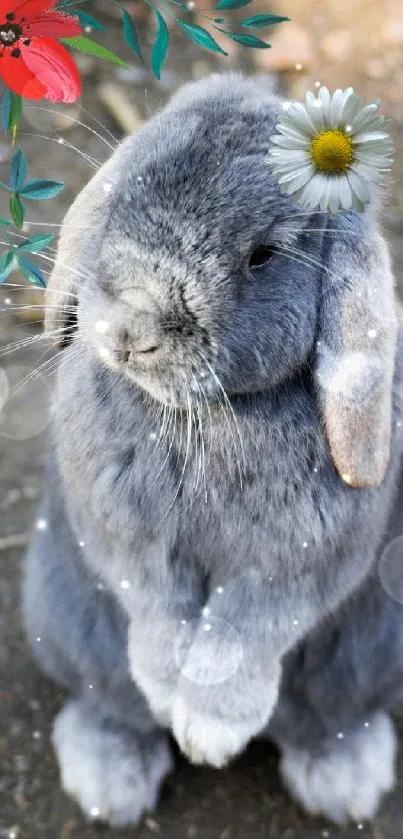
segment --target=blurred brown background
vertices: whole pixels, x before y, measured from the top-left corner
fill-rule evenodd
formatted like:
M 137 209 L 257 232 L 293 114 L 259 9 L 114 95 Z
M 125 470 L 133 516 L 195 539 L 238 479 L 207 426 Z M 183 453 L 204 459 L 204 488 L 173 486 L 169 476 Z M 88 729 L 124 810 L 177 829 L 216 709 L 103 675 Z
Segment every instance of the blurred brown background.
M 76 193 L 111 152 L 110 146 L 127 131 L 133 131 L 187 79 L 207 75 L 213 70 L 237 69 L 260 74 L 278 90 L 300 98 L 319 81 L 333 88 L 351 85 L 367 99 L 382 98 L 382 111 L 392 118 L 390 129 L 396 146 L 396 158 L 384 213 L 384 226 L 391 243 L 398 283 L 403 284 L 403 14 L 401 0 L 289 0 L 257 2 L 236 14 L 240 17 L 263 11 L 288 15 L 292 21 L 257 33 L 273 43 L 272 50 L 256 51 L 233 47 L 228 60 L 199 49 L 171 26 L 171 44 L 161 82 L 155 81 L 146 63 L 143 67 L 123 41 L 119 12 L 108 0 L 93 0 L 82 7 L 103 22 L 107 32 L 86 33 L 128 61 L 127 71 L 84 55 L 75 54 L 83 77 L 83 94 L 81 102 L 67 107 L 45 103 L 26 107 L 18 136 L 28 159 L 30 176 L 65 180 L 66 188 L 55 200 L 30 203 L 25 233 L 55 230 Z M 22 555 L 40 496 L 46 443 L 46 412 L 55 361 L 41 337 L 42 292 L 24 292 L 9 285 L 0 287 L 0 398 L 2 382 L 30 379 L 31 384 L 17 389 L 0 410 L 0 660 L 1 679 L 0 786 L 0 839 L 112 839 L 116 834 L 109 829 L 86 825 L 76 806 L 60 792 L 57 770 L 49 741 L 52 718 L 64 699 L 60 691 L 39 673 L 26 646 L 20 626 L 18 598 Z M 195 769 L 178 757 L 178 770 L 165 787 L 160 807 L 137 831 L 129 831 L 128 837 L 172 839 L 383 839 L 403 839 L 403 765 L 400 759 L 400 782 L 372 826 L 354 825 L 339 830 L 320 819 L 307 818 L 289 799 L 278 782 L 276 753 L 269 745 L 256 743 L 228 770 Z M 137 22 L 146 58 L 155 37 L 155 19 L 143 0 L 128 0 L 127 7 Z M 6 180 L 12 152 L 8 139 L 0 135 L 0 179 Z M 193 19 L 203 26 L 207 0 L 197 0 Z M 0 212 L 7 212 L 5 189 L 0 189 Z M 20 284 L 22 279 L 14 272 L 9 283 Z M 52 264 L 38 258 L 42 268 L 47 272 Z M 40 308 L 22 308 L 32 303 Z

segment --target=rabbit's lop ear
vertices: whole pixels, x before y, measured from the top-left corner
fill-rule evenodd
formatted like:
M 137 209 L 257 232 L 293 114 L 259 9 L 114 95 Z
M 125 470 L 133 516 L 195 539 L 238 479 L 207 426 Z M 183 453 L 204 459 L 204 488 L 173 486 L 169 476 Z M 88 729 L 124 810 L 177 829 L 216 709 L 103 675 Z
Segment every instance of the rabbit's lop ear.
M 316 350 L 316 376 L 323 419 L 333 460 L 343 480 L 352 487 L 368 488 L 378 486 L 385 476 L 389 458 L 392 416 L 392 388 L 398 324 L 395 305 L 394 286 L 388 250 L 382 237 L 366 217 L 352 218 L 339 216 L 330 222 L 324 235 L 326 257 L 321 304 L 319 333 Z
M 82 263 L 90 238 L 102 227 L 106 217 L 113 190 L 125 153 L 126 144 L 122 144 L 82 190 L 69 209 L 63 221 L 58 246 L 57 256 L 46 294 L 45 328 L 50 343 L 57 346 L 65 343 L 69 324 L 75 321 L 74 310 L 78 298 L 77 291 L 84 283 L 85 279 L 83 272 Z

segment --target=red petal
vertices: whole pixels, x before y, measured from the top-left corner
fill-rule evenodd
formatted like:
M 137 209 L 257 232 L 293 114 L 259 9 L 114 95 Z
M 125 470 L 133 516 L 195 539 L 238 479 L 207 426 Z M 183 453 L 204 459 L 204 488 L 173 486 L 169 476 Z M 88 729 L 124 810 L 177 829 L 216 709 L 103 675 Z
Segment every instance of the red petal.
M 16 18 L 17 23 L 23 16 L 26 22 L 33 20 L 39 15 L 43 14 L 48 10 L 52 8 L 56 5 L 57 0 L 22 0 L 4 0 L 4 15 L 10 13 L 14 13 Z
M 30 70 L 40 81 L 46 89 L 46 97 L 52 101 L 73 102 L 81 95 L 81 81 L 78 69 L 67 50 L 52 38 L 33 38 L 29 46 L 24 45 L 20 39 L 19 46 L 25 62 Z
M 19 58 L 12 57 L 10 49 L 4 49 L 3 56 L 0 60 L 0 75 L 8 87 L 14 92 L 25 98 L 39 100 L 43 98 L 46 94 L 46 88 L 30 69 L 26 65 L 21 57 Z
M 59 12 L 49 12 L 37 16 L 33 21 L 23 24 L 24 33 L 24 37 L 28 38 L 35 37 L 73 37 L 82 34 L 82 28 L 79 22 L 78 18 L 62 14 Z

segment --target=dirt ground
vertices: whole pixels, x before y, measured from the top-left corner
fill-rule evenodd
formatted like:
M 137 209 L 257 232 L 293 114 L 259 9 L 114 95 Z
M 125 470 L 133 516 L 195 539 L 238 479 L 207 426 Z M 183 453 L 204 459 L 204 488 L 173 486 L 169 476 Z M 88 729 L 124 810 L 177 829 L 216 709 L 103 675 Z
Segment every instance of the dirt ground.
M 22 321 L 21 291 L 0 286 L 0 438 L 0 670 L 1 674 L 0 789 L 0 839 L 110 839 L 117 834 L 107 827 L 87 825 L 76 806 L 60 791 L 57 768 L 50 743 L 51 723 L 65 696 L 37 670 L 23 636 L 19 614 L 19 594 L 22 556 L 40 496 L 46 444 L 46 411 L 52 379 L 52 356 L 40 338 L 41 324 Z M 193 768 L 178 755 L 176 773 L 166 782 L 158 811 L 145 820 L 137 831 L 128 831 L 128 838 L 147 839 L 154 835 L 163 839 L 357 839 L 403 839 L 403 749 L 400 761 L 398 785 L 372 826 L 353 825 L 339 830 L 320 819 L 308 818 L 291 802 L 279 783 L 276 752 L 269 744 L 256 742 L 227 771 Z M 403 43 L 403 37 L 385 25 L 398 19 L 398 3 L 355 0 L 347 5 L 325 2 L 290 0 L 288 9 L 286 1 L 270 4 L 270 10 L 289 14 L 298 24 L 292 55 L 275 61 L 275 39 L 269 58 L 253 69 L 263 73 L 280 88 L 298 95 L 318 78 L 332 86 L 350 83 L 367 96 L 381 96 L 393 121 L 391 130 L 397 149 L 390 193 L 384 215 L 385 228 L 391 244 L 399 287 L 403 288 L 403 105 L 395 87 L 403 82 L 403 68 L 396 56 Z M 112 80 L 123 95 L 122 116 L 135 128 L 186 78 L 207 74 L 213 66 L 222 69 L 228 65 L 207 58 L 207 54 L 174 39 L 162 82 L 158 85 L 147 70 L 134 63 L 130 71 L 112 70 L 88 57 L 79 62 L 85 81 L 82 103 L 74 109 L 55 107 L 48 111 L 26 110 L 20 134 L 32 176 L 66 180 L 65 192 L 50 202 L 36 202 L 29 216 L 27 232 L 47 231 L 59 223 L 66 208 L 94 168 L 77 148 L 101 163 L 109 156 L 110 131 L 118 138 L 123 132 L 108 108 L 104 82 Z M 40 376 L 29 383 L 1 411 L 2 369 L 20 381 L 48 360 Z M 123 57 L 130 57 L 122 45 L 119 25 L 111 18 L 108 22 L 108 35 L 97 38 Z M 365 28 L 376 26 L 375 7 L 383 28 L 395 45 L 372 45 L 365 37 Z M 5 178 L 11 151 L 5 137 L 0 136 L 0 178 Z M 360 18 L 361 57 L 350 55 L 355 42 L 347 35 Z M 228 61 L 229 66 L 247 68 L 245 56 L 240 54 Z M 71 121 L 71 113 L 91 129 Z M 299 60 L 306 62 L 300 72 L 294 69 Z M 18 284 L 21 280 L 14 274 L 10 281 Z M 35 343 L 24 342 L 31 337 L 39 338 Z M 103 123 L 101 128 L 89 115 Z M 394 63 L 385 57 L 393 53 Z

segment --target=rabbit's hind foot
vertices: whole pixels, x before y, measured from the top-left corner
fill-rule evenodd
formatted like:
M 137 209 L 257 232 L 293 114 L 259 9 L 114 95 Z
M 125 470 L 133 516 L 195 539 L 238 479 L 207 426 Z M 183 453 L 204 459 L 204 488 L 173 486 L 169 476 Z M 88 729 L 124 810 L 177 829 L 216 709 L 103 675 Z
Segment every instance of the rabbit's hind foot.
M 138 735 L 130 729 L 93 713 L 93 709 L 87 707 L 83 699 L 69 701 L 56 718 L 53 733 L 53 742 L 58 758 L 63 788 L 78 802 L 89 821 L 103 821 L 118 827 L 137 825 L 144 813 L 154 810 L 157 803 L 161 783 L 172 767 L 171 753 L 165 733 L 158 729 L 146 735 Z
M 350 819 L 356 822 L 372 820 L 375 816 L 383 796 L 393 788 L 395 780 L 395 762 L 397 746 L 396 734 L 390 717 L 382 712 L 377 712 L 352 729 L 337 733 L 323 743 L 319 752 L 284 745 L 282 749 L 281 772 L 285 784 L 294 798 L 312 815 L 324 815 L 337 824 L 344 824 Z

